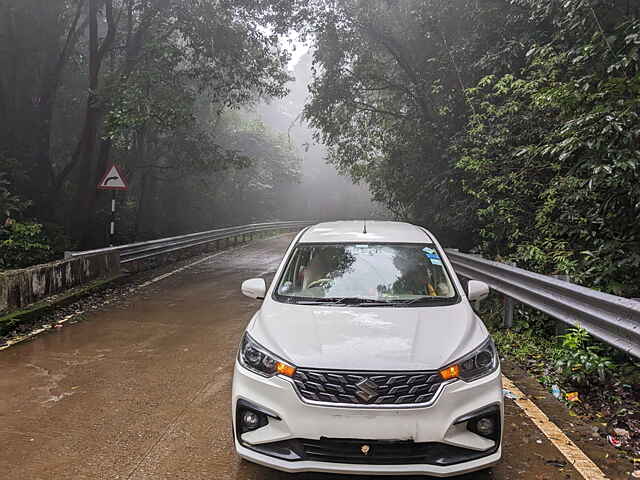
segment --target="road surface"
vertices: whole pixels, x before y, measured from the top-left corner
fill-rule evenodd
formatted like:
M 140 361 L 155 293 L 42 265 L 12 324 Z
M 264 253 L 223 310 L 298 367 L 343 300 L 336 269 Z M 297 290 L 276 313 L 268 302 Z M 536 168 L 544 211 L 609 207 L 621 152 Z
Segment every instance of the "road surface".
M 233 450 L 230 420 L 230 391 L 233 365 L 241 333 L 259 304 L 240 295 L 241 280 L 261 275 L 271 277 L 292 236 L 282 236 L 274 239 L 261 240 L 219 255 L 138 290 L 120 301 L 86 315 L 83 321 L 44 334 L 0 352 L 0 479 L 108 479 L 357 480 L 364 478 L 317 474 L 287 475 L 238 460 Z M 507 400 L 503 462 L 492 471 L 458 478 L 484 479 L 581 479 L 580 474 L 570 466 L 561 466 L 565 459 L 513 402 Z

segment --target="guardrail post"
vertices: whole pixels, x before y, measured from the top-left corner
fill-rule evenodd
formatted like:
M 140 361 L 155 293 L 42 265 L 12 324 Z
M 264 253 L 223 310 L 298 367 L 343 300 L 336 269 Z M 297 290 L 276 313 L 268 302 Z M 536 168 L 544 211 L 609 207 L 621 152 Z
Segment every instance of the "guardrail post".
M 555 327 L 556 335 L 559 336 L 563 335 L 567 333 L 569 328 L 567 324 L 559 320 L 555 320 Z M 551 275 L 551 277 L 564 281 L 571 282 L 570 276 L 565 274 L 561 274 L 559 275 Z
M 514 299 L 505 295 L 504 298 L 503 324 L 503 328 L 509 329 L 513 327 L 514 311 L 515 307 L 515 303 L 516 303 Z M 516 266 L 515 262 L 507 262 L 505 263 L 512 266 Z
M 503 328 L 509 329 L 513 327 L 513 317 L 515 302 L 511 297 L 505 296 L 504 299 L 503 323 Z

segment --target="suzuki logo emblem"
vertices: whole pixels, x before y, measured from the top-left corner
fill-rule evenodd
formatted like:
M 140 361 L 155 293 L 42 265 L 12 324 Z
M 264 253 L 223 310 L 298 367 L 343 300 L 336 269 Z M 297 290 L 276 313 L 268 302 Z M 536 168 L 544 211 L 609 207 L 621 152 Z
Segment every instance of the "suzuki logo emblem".
M 377 384 L 371 380 L 366 378 L 356 384 L 359 390 L 355 394 L 359 398 L 366 403 L 368 403 L 372 400 L 376 398 L 378 395 L 377 387 L 378 388 Z

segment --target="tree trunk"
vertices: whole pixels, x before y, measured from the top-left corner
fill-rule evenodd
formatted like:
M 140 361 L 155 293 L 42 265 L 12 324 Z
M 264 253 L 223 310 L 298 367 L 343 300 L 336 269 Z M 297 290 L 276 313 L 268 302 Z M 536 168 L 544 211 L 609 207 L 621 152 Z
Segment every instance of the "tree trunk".
M 140 193 L 138 197 L 136 217 L 135 227 L 134 234 L 135 235 L 133 240 L 134 242 L 139 241 L 142 228 L 142 223 L 145 218 L 143 214 L 145 213 L 144 207 L 146 199 L 146 193 L 148 188 L 149 178 L 149 172 L 143 172 L 140 184 L 141 184 Z
M 100 65 L 98 41 L 98 0 L 89 0 L 89 89 L 84 126 L 77 151 L 79 166 L 76 178 L 77 188 L 75 197 L 73 201 L 74 215 L 71 220 L 72 232 L 79 234 L 83 241 L 81 246 L 84 247 L 84 236 L 89 222 L 91 197 L 96 185 L 91 185 L 95 162 L 95 151 L 98 121 L 100 113 L 98 106 L 97 90 Z
M 74 232 L 78 233 L 84 245 L 88 242 L 90 236 L 88 232 L 91 227 L 90 221 L 95 204 L 97 192 L 95 187 L 101 173 L 95 158 L 95 144 L 101 120 L 101 113 L 97 105 L 97 97 L 98 77 L 102 61 L 114 42 L 117 30 L 117 25 L 120 15 L 115 19 L 113 9 L 113 0 L 104 0 L 108 29 L 107 34 L 101 46 L 97 47 L 97 29 L 95 40 L 90 33 L 90 46 L 91 56 L 95 56 L 96 61 L 90 61 L 91 72 L 90 79 L 96 86 L 90 88 L 90 96 L 87 113 L 86 126 L 83 138 L 91 143 L 91 146 L 82 142 L 81 155 L 78 160 L 83 163 L 78 174 L 79 189 L 74 202 L 74 208 L 81 208 L 80 212 L 74 226 Z M 158 0 L 144 11 L 137 29 L 130 39 L 130 43 L 126 47 L 126 52 L 123 67 L 120 73 L 121 80 L 125 80 L 133 71 L 137 65 L 144 46 L 146 34 L 161 11 L 169 6 L 170 2 L 166 0 Z M 93 24 L 97 25 L 97 10 L 98 0 L 90 0 L 90 6 L 90 31 Z M 107 152 L 104 158 L 108 159 L 111 144 L 109 140 Z M 92 109 L 91 100 L 92 95 L 95 105 Z M 95 110 L 95 114 L 91 114 L 91 110 Z
M 82 241 L 83 244 L 89 246 L 98 246 L 102 244 L 107 244 L 109 238 L 105 235 L 106 229 L 100 229 L 101 225 L 95 225 L 95 220 L 101 220 L 93 217 L 98 201 L 98 193 L 96 187 L 104 173 L 110 164 L 109 160 L 113 141 L 109 138 L 104 138 L 100 140 L 100 147 L 98 152 L 96 165 L 94 169 L 93 181 L 88 185 L 94 187 L 90 189 L 87 199 L 87 209 L 89 216 Z M 107 195 L 102 197 L 106 199 Z
M 102 118 L 102 111 L 98 102 L 97 90 L 99 83 L 99 74 L 103 59 L 115 42 L 120 14 L 114 17 L 113 0 L 89 0 L 90 54 L 90 88 L 84 129 L 75 154 L 56 181 L 56 188 L 60 188 L 69 174 L 78 167 L 76 176 L 77 188 L 73 201 L 74 219 L 70 221 L 71 230 L 75 236 L 82 239 L 83 246 L 87 246 L 89 238 L 88 232 L 91 227 L 90 221 L 96 201 L 96 184 L 101 173 L 99 166 L 100 162 L 96 159 L 96 143 Z M 123 67 L 119 73 L 122 80 L 126 79 L 136 67 L 143 49 L 146 34 L 161 11 L 167 8 L 170 4 L 169 0 L 158 0 L 145 8 L 138 26 L 127 45 Z M 98 4 L 104 4 L 108 30 L 102 45 L 98 46 L 97 24 Z M 107 152 L 106 159 L 111 146 L 109 141 Z
M 78 26 L 85 0 L 79 0 L 74 17 L 69 27 L 65 42 L 61 49 L 55 64 L 50 66 L 42 81 L 40 88 L 38 117 L 36 121 L 35 136 L 34 164 L 42 181 L 40 188 L 41 196 L 39 200 L 38 210 L 43 219 L 54 220 L 56 205 L 55 173 L 51 160 L 51 133 L 55 104 L 63 73 L 72 50 L 76 44 L 79 36 L 86 27 L 86 22 Z
M 114 16 L 113 5 L 113 0 L 89 0 L 89 89 L 84 127 L 74 156 L 69 164 L 65 168 L 56 183 L 59 188 L 67 175 L 78 165 L 76 178 L 77 188 L 73 201 L 74 216 L 69 222 L 72 232 L 76 237 L 81 239 L 81 246 L 86 246 L 89 240 L 88 233 L 92 226 L 90 222 L 96 198 L 96 185 L 102 172 L 99 171 L 100 163 L 96 156 L 96 144 L 102 118 L 102 107 L 98 96 L 99 76 L 103 60 L 115 41 L 117 29 L 117 21 Z M 98 39 L 98 12 L 100 4 L 104 4 L 108 28 L 106 36 L 100 46 Z M 101 160 L 108 161 L 111 145 L 109 140 L 108 145 L 101 145 Z

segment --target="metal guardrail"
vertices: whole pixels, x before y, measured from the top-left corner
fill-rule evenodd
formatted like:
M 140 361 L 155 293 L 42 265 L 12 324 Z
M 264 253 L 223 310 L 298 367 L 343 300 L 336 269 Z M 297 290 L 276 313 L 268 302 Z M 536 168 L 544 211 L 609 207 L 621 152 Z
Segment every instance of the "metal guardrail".
M 307 226 L 311 222 L 287 221 L 250 224 L 239 226 L 221 228 L 202 232 L 123 245 L 79 252 L 65 252 L 65 258 L 71 258 L 115 251 L 119 252 L 121 264 L 149 258 L 159 255 L 174 252 L 187 248 L 206 244 L 218 240 L 266 231 L 301 228 Z
M 501 263 L 488 260 L 475 255 L 464 254 L 453 250 L 447 250 L 447 254 L 457 273 L 468 278 L 483 281 L 495 290 L 524 304 L 528 305 L 570 325 L 579 325 L 587 330 L 593 336 L 636 357 L 640 357 L 640 302 L 635 300 L 612 295 Z
M 580 325 L 595 337 L 640 359 L 640 302 L 600 292 L 551 277 L 535 273 L 509 265 L 484 259 L 476 255 L 464 254 L 454 250 L 446 250 L 449 258 L 458 274 L 468 278 L 484 281 L 493 289 L 517 301 L 530 306 L 570 325 Z M 313 222 L 287 221 L 260 223 L 215 229 L 203 232 L 81 252 L 66 252 L 65 258 L 70 258 L 115 251 L 119 252 L 122 264 L 145 259 L 220 240 L 264 231 L 303 228 Z

